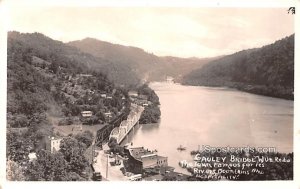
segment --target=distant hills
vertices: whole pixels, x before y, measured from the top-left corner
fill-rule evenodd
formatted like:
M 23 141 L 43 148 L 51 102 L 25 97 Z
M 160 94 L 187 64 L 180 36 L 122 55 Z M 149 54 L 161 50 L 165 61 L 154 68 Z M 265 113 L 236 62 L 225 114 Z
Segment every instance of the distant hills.
M 195 58 L 189 58 L 167 57 L 160 57 L 155 55 L 151 53 L 146 52 L 142 49 L 134 47 L 115 44 L 110 43 L 91 38 L 84 38 L 86 39 L 70 42 L 66 44 L 76 47 L 82 51 L 90 54 L 96 57 L 107 60 L 114 63 L 115 65 L 120 67 L 125 65 L 131 68 L 132 71 L 140 78 L 144 80 L 151 81 L 158 81 L 165 80 L 167 76 L 172 76 L 178 81 L 180 81 L 182 76 L 197 68 L 199 68 L 206 63 L 217 58 L 205 58 L 201 59 Z
M 144 82 L 159 81 L 164 81 L 168 75 L 176 79 L 174 81 L 189 85 L 222 86 L 233 87 L 245 91 L 270 96 L 289 99 L 293 99 L 294 81 L 294 35 L 289 36 L 270 45 L 258 48 L 240 51 L 231 55 L 209 58 L 181 58 L 168 56 L 162 57 L 147 52 L 142 49 L 134 47 L 115 44 L 110 43 L 91 38 L 86 38 L 81 40 L 65 43 L 54 40 L 40 33 L 29 33 L 9 32 L 8 39 L 26 46 L 29 50 L 28 55 L 34 53 L 37 57 L 50 62 L 59 62 L 61 66 L 67 67 L 77 71 L 86 70 L 100 72 L 106 75 L 111 82 L 118 86 L 135 86 Z
M 224 86 L 236 88 L 245 91 L 258 94 L 289 99 L 293 99 L 294 93 L 294 34 L 277 41 L 275 43 L 258 48 L 240 51 L 231 55 L 225 56 L 219 59 L 212 61 L 200 68 L 192 71 L 192 72 L 184 76 L 183 80 L 183 84 L 190 85 L 215 86 Z
M 187 74 L 193 70 L 199 68 L 203 65 L 217 58 L 204 58 L 200 59 L 196 58 L 161 57 L 145 51 L 139 48 L 114 44 L 102 41 L 96 39 L 88 38 L 81 40 L 64 43 L 60 41 L 54 40 L 40 33 L 31 33 L 9 32 L 7 38 L 14 39 L 27 45 L 27 46 L 39 49 L 40 58 L 47 60 L 59 56 L 69 60 L 72 64 L 76 64 L 80 66 L 84 65 L 88 68 L 95 71 L 99 71 L 107 75 L 111 81 L 118 85 L 134 86 L 142 82 L 151 81 L 160 81 L 165 80 L 167 76 L 172 76 L 176 81 L 180 82 L 183 75 Z

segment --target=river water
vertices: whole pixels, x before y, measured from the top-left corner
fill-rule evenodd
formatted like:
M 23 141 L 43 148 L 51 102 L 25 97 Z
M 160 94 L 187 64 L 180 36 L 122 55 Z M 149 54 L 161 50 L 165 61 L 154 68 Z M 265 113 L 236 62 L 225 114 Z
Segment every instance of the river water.
M 127 142 L 133 142 L 133 146 L 142 146 L 152 150 L 156 149 L 159 155 L 168 156 L 168 161 L 169 165 L 175 167 L 178 172 L 187 172 L 178 166 L 179 160 L 192 160 L 191 151 L 198 149 L 199 145 L 223 146 L 244 147 L 248 145 L 252 147 L 276 147 L 277 151 L 282 152 L 293 152 L 293 101 L 256 95 L 232 89 L 192 86 L 186 86 L 161 82 L 150 83 L 150 86 L 160 98 L 161 119 L 158 124 L 146 125 L 141 125 L 131 132 Z M 185 151 L 178 151 L 177 148 L 181 145 L 187 148 Z

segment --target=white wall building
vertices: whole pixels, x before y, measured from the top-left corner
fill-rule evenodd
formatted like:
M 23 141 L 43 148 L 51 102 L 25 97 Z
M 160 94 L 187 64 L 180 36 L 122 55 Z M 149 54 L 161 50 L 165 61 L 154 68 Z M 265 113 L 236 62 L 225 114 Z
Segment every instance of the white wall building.
M 52 152 L 50 153 L 54 153 L 60 150 L 60 143 L 62 139 L 63 138 L 59 138 L 51 137 L 49 135 L 48 140 L 46 144 L 46 149 L 50 151 Z

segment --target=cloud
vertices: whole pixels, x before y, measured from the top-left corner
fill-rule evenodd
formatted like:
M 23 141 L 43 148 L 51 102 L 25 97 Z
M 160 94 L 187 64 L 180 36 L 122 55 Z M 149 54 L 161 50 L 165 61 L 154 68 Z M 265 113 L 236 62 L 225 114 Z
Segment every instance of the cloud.
M 87 37 L 91 37 L 110 42 L 126 45 L 139 47 L 149 52 L 159 55 L 168 55 L 186 57 L 206 57 L 232 53 L 244 49 L 262 46 L 294 33 L 294 19 L 292 15 L 287 14 L 286 8 L 188 8 L 176 7 L 178 8 L 146 7 L 141 8 L 133 7 L 116 7 L 112 8 L 98 7 L 67 7 L 13 6 L 10 10 L 10 15 L 9 30 L 16 30 L 22 32 L 40 32 L 52 38 L 64 41 L 78 40 Z

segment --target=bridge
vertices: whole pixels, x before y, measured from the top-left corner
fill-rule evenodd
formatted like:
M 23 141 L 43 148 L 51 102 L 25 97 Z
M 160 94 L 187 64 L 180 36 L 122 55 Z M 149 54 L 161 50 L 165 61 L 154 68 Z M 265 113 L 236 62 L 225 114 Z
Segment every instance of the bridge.
M 123 141 L 126 136 L 131 130 L 138 122 L 143 111 L 144 111 L 144 107 L 132 103 L 131 106 L 131 110 L 127 118 L 127 119 L 122 121 L 119 127 L 115 127 L 111 132 L 109 138 L 109 139 L 114 138 L 116 139 L 118 144 L 119 144 Z

